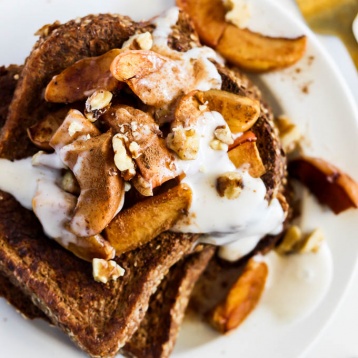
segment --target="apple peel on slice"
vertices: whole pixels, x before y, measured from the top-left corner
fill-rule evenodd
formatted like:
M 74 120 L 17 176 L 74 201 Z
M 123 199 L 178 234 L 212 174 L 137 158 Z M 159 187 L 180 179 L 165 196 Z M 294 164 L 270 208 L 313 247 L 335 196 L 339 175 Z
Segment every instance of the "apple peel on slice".
M 358 208 L 358 183 L 348 175 L 333 165 L 322 159 L 313 157 L 303 156 L 291 161 L 288 166 L 289 175 L 294 178 L 299 180 L 303 184 L 313 193 L 320 203 L 328 206 L 336 215 L 350 208 Z

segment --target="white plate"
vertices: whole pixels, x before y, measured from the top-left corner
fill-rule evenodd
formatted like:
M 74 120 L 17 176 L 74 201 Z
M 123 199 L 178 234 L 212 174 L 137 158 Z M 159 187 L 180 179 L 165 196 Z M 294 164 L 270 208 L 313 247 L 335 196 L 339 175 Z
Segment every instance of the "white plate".
M 265 75 L 258 78 L 277 114 L 285 113 L 300 127 L 306 138 L 306 153 L 322 157 L 334 163 L 358 180 L 358 147 L 356 143 L 358 136 L 358 116 L 353 100 L 331 62 L 310 31 L 286 13 L 266 0 L 251 0 L 253 5 L 250 27 L 267 34 L 285 36 L 306 33 L 309 37 L 307 54 L 297 65 L 286 70 Z M 235 357 L 256 358 L 264 356 L 277 358 L 297 357 L 308 347 L 328 320 L 343 294 L 354 268 L 358 251 L 358 241 L 356 237 L 358 230 L 358 214 L 352 210 L 336 216 L 318 206 L 309 195 L 305 202 L 305 213 L 302 224 L 307 228 L 322 227 L 332 254 L 334 271 L 331 284 L 324 298 L 314 312 L 300 320 L 288 322 L 273 316 L 269 318 L 262 304 L 240 328 L 227 337 L 218 336 L 204 326 L 192 322 L 186 323 L 173 356 L 178 357 Z M 57 20 L 64 21 L 91 13 L 117 12 L 130 15 L 137 19 L 150 17 L 171 6 L 173 1 L 157 0 L 146 1 L 136 0 L 105 1 L 91 0 L 34 0 L 30 2 L 23 0 L 0 0 L 0 64 L 21 63 L 29 53 L 36 38 L 32 34 L 44 24 Z M 41 321 L 23 320 L 4 300 L 0 300 L 0 356 L 17 358 L 30 357 L 76 358 L 86 356 L 76 348 L 64 334 Z

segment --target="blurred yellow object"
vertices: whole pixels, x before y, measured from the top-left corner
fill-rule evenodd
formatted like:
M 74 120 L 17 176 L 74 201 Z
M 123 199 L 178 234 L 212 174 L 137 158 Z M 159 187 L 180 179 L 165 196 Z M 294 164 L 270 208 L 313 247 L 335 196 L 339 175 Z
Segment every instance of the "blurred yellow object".
M 296 0 L 297 3 L 302 13 L 312 30 L 321 34 L 329 34 L 338 36 L 342 40 L 350 54 L 358 71 L 358 43 L 353 33 L 352 24 L 358 12 L 358 0 Z

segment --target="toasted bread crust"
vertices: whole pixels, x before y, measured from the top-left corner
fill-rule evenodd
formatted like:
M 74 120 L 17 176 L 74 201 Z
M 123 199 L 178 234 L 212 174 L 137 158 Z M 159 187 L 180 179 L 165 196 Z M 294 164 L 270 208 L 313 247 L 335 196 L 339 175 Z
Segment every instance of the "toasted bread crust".
M 1 93 L 0 114 L 0 130 L 4 124 L 8 114 L 8 108 L 12 100 L 14 91 L 18 81 L 22 68 L 22 66 L 12 65 L 6 67 L 0 65 L 0 89 Z
M 174 347 L 176 340 L 193 287 L 216 250 L 213 246 L 204 246 L 200 245 L 194 253 L 183 259 L 174 266 L 163 280 L 155 293 L 151 298 L 149 307 L 146 315 L 140 325 L 138 329 L 126 345 L 121 349 L 121 353 L 128 357 L 147 358 L 164 358 L 169 357 Z

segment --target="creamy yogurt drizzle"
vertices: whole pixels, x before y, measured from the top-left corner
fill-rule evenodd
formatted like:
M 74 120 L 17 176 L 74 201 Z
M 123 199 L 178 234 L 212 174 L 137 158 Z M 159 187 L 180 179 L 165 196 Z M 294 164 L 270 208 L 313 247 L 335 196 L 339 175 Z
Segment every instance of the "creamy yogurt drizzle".
M 210 147 L 210 142 L 213 138 L 213 133 L 216 127 L 226 125 L 224 118 L 217 112 L 206 112 L 198 120 L 196 130 L 200 136 L 199 154 L 195 160 L 177 160 L 177 165 L 186 175 L 183 182 L 188 184 L 192 190 L 193 194 L 192 202 L 188 216 L 176 223 L 172 230 L 180 232 L 201 233 L 207 234 L 200 241 L 220 246 L 230 244 L 226 249 L 221 250 L 222 257 L 229 260 L 236 260 L 252 250 L 261 238 L 267 234 L 275 234 L 281 231 L 285 215 L 280 204 L 276 198 L 269 203 L 265 199 L 266 189 L 262 180 L 258 178 L 252 178 L 246 170 L 236 169 L 234 165 L 230 160 L 226 151 L 214 150 Z M 238 199 L 230 200 L 219 196 L 216 189 L 216 178 L 226 172 L 235 172 L 239 172 L 243 180 L 243 189 Z
M 59 172 L 50 168 L 44 167 L 36 167 L 32 165 L 32 158 L 25 158 L 27 159 L 18 160 L 13 162 L 5 159 L 0 159 L 0 189 L 13 195 L 22 206 L 28 209 L 32 209 L 32 200 L 36 192 L 38 181 L 42 179 L 51 180 L 49 181 L 56 182 L 60 177 Z
M 279 321 L 292 322 L 304 318 L 312 312 L 318 305 L 324 297 L 330 287 L 333 271 L 333 260 L 327 243 L 323 243 L 318 252 L 283 256 L 271 252 L 262 258 L 268 265 L 269 273 L 265 289 L 260 304 L 259 308 L 268 311 Z

